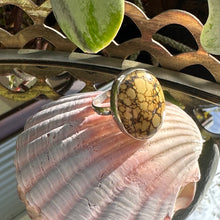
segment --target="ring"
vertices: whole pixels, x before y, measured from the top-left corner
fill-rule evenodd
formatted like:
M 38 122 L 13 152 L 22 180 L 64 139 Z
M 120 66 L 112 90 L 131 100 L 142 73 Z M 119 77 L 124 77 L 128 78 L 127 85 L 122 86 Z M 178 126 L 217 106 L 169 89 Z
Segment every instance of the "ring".
M 101 115 L 112 115 L 117 124 L 121 131 L 138 140 L 143 140 L 152 137 L 158 130 L 161 127 L 165 113 L 165 100 L 162 88 L 158 80 L 154 77 L 152 73 L 145 69 L 128 69 L 118 76 L 113 83 L 112 87 L 110 91 L 106 91 L 99 95 L 94 98 L 92 104 L 94 111 Z

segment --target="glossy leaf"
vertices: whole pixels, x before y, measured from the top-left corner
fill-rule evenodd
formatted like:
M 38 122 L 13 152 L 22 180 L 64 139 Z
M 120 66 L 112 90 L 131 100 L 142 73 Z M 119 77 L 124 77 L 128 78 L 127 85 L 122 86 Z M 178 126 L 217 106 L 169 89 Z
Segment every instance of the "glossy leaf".
M 53 11 L 58 22 L 61 28 L 68 38 L 81 49 L 85 52 L 91 52 L 95 53 L 106 47 L 115 37 L 121 25 L 123 19 L 124 13 L 124 0 L 84 0 L 51 0 Z
M 209 15 L 207 20 L 202 31 L 201 36 L 201 43 L 204 49 L 209 53 L 211 53 L 216 55 L 220 55 L 220 12 L 219 14 L 220 8 L 220 1 L 218 0 L 208 0 L 209 11 Z

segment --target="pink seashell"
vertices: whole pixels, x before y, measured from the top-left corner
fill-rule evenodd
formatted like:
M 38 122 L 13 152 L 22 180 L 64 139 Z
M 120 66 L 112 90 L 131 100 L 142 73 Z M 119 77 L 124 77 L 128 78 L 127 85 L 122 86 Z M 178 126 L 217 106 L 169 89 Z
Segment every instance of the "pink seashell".
M 152 138 L 145 141 L 135 140 L 121 132 L 111 116 L 100 116 L 93 111 L 91 105 L 92 99 L 100 92 L 93 92 L 69 96 L 45 105 L 41 111 L 28 120 L 24 131 L 17 140 L 17 151 L 15 159 L 15 164 L 17 173 L 18 191 L 21 198 L 25 203 L 29 214 L 33 219 L 50 219 L 54 220 L 69 219 L 79 220 L 100 219 L 106 220 L 111 219 L 125 220 L 130 219 L 171 219 L 175 210 L 187 207 L 192 200 L 195 192 L 195 184 L 199 179 L 200 173 L 197 161 L 202 149 L 202 139 L 199 130 L 194 122 L 188 115 L 175 105 L 166 102 L 166 115 L 162 127 Z

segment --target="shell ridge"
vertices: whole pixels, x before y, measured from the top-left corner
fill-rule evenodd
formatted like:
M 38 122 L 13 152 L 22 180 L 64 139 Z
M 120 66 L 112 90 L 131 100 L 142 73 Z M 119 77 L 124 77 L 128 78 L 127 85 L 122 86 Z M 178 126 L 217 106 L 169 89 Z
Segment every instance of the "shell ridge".
M 159 157 L 160 157 L 162 156 L 160 155 L 165 153 L 163 152 L 157 155 Z M 156 156 L 155 156 L 154 157 L 156 160 Z M 104 140 L 104 142 L 105 142 L 105 141 Z M 178 145 L 177 144 L 177 146 L 178 146 Z M 65 158 L 65 160 L 66 160 L 66 159 Z M 62 162 L 62 161 L 61 160 L 61 162 Z M 68 163 L 68 162 L 67 161 L 67 163 Z
M 63 139 L 63 135 L 62 132 L 65 133 L 65 138 L 67 138 L 75 133 L 74 129 L 69 129 L 72 128 L 72 125 L 68 124 L 63 124 L 65 125 L 55 128 L 48 133 L 44 134 L 28 143 L 27 143 L 26 147 L 20 148 L 15 157 L 16 158 L 17 164 L 15 165 L 19 165 L 20 169 L 23 167 L 35 157 L 33 156 L 38 156 L 42 153 L 46 151 L 47 149 L 51 147 L 58 142 Z M 27 157 L 24 156 L 27 155 Z
M 74 150 L 71 152 L 68 151 L 64 156 L 66 155 L 68 157 L 63 157 L 58 159 L 56 163 L 54 161 L 53 166 L 59 170 L 58 165 L 63 163 L 64 168 L 66 163 L 68 166 L 68 162 L 73 168 L 73 164 L 70 162 L 73 161 L 73 157 L 75 154 L 75 160 L 76 162 L 78 157 L 79 161 L 74 163 L 76 163 L 76 165 L 80 164 L 80 162 L 82 159 L 82 154 L 79 158 L 79 153 L 82 152 L 85 154 L 85 152 L 87 145 L 86 146 L 85 144 L 83 149 L 76 149 L 70 146 L 71 147 L 69 148 Z M 37 167 L 36 172 L 33 172 L 34 174 L 33 178 L 35 178 L 35 180 L 34 182 L 31 178 L 32 182 L 28 183 L 32 185 L 28 187 L 28 189 L 32 187 L 32 191 L 34 188 L 34 184 L 36 181 L 40 181 L 40 177 L 43 177 L 50 174 L 47 172 L 51 172 L 50 168 L 48 167 L 44 167 L 44 172 L 42 176 L 39 175 L 37 179 L 36 174 L 39 169 Z M 110 142 L 112 137 L 110 135 L 110 137 L 106 135 L 106 138 L 100 141 L 104 142 L 102 143 L 106 143 L 106 139 L 108 139 Z M 62 153 L 58 153 L 55 149 L 55 154 L 60 156 L 61 154 Z M 87 154 L 91 153 L 91 149 L 87 149 Z M 101 157 L 99 153 L 98 155 L 96 152 L 96 157 Z M 38 163 L 38 166 L 40 167 L 43 165 L 40 163 Z M 81 139 L 82 141 L 85 140 L 82 135 Z M 50 152 L 51 156 L 50 157 L 52 158 L 53 153 Z M 88 163 L 91 161 L 87 160 L 85 161 Z M 109 130 L 109 134 L 112 134 L 111 130 L 110 132 Z M 71 141 L 67 143 L 71 145 Z M 85 166 L 85 164 L 81 164 L 81 166 Z M 85 159 L 87 158 L 86 154 L 85 156 L 84 155 Z M 84 134 L 87 135 L 88 135 L 88 133 Z M 33 161 L 32 163 L 29 164 L 33 164 Z M 106 153 L 105 150 L 104 153 Z M 95 158 L 92 159 L 95 160 Z M 37 165 L 33 166 L 36 167 L 36 166 Z M 52 167 L 52 166 L 53 165 L 49 166 Z M 29 169 L 29 167 L 26 168 Z M 24 167 L 23 171 L 25 169 Z M 119 133 L 118 135 L 120 135 Z M 92 144 L 91 142 L 90 144 Z M 97 149 L 96 151 L 98 151 Z
M 43 108 L 43 112 L 39 113 L 32 122 L 38 117 L 41 123 L 31 125 L 31 119 L 29 125 L 18 139 L 17 144 L 17 156 L 15 157 L 16 171 L 20 193 L 30 211 L 34 209 L 36 218 L 59 220 L 64 219 L 90 220 L 97 219 L 113 220 L 118 219 L 149 219 L 153 218 L 145 213 L 152 214 L 156 220 L 160 217 L 172 216 L 174 204 L 180 188 L 188 183 L 198 181 L 199 175 L 198 158 L 202 148 L 202 139 L 198 128 L 193 120 L 181 109 L 168 103 L 166 107 L 166 114 L 162 127 L 152 138 L 145 141 L 138 141 L 122 133 L 111 116 L 100 116 L 93 111 L 91 104 L 92 99 L 79 111 L 79 106 L 73 104 L 82 102 L 100 93 L 78 94 L 60 100 Z M 162 212 L 162 216 L 156 215 L 158 211 Z M 148 213 L 151 208 L 153 213 Z M 76 109 L 69 112 L 71 108 Z M 35 148 L 36 144 L 41 146 Z M 54 141 L 53 134 L 56 137 Z M 50 110 L 51 114 L 47 115 Z
M 87 191 L 92 187 L 98 183 L 97 177 L 95 176 L 101 175 L 102 177 L 101 173 L 102 173 L 104 169 L 106 173 L 105 175 L 107 175 L 107 173 L 111 172 L 112 166 L 115 167 L 116 165 L 114 166 L 111 163 L 106 164 L 104 161 L 108 159 L 106 157 L 110 158 L 107 160 L 112 160 L 112 156 L 113 157 L 111 153 L 108 153 L 105 158 L 101 157 L 99 157 L 99 160 L 96 160 L 96 163 L 91 165 L 88 164 L 87 166 L 89 166 L 90 170 L 94 169 L 97 170 L 92 172 L 88 170 L 88 167 L 85 167 L 84 166 L 83 170 L 79 170 L 79 172 L 71 179 L 71 183 L 75 183 L 74 180 L 75 179 L 77 175 L 82 175 L 87 176 L 85 175 L 87 174 L 83 174 L 88 172 L 90 173 L 94 173 L 93 181 L 92 185 L 90 187 L 88 186 L 83 187 L 86 188 L 81 192 L 85 194 L 84 190 Z M 126 146 L 128 145 L 124 144 L 122 145 L 126 145 L 123 147 L 125 152 L 126 150 L 127 152 Z M 57 193 L 58 194 L 54 195 L 59 197 L 58 191 Z M 118 154 L 117 150 L 114 154 Z M 90 175 L 86 175 L 89 176 L 91 181 L 91 177 Z M 123 157 L 121 160 L 124 161 Z M 110 169 L 109 171 L 109 167 L 110 165 Z M 55 199 L 53 196 L 53 200 Z M 115 145 L 118 145 L 118 141 L 117 144 Z M 126 157 L 128 156 L 123 156 Z M 99 166 L 97 165 L 100 164 Z M 96 167 L 98 166 L 99 168 Z M 99 173 L 101 174 L 98 174 Z M 95 174 L 97 175 L 94 175 Z
M 166 111 L 167 115 L 168 116 L 174 119 L 178 118 L 178 119 L 182 120 L 182 123 L 189 124 L 189 125 L 192 129 L 192 126 L 194 131 L 195 129 L 195 131 L 198 135 L 196 136 L 199 136 L 200 132 L 200 131 L 194 120 L 189 116 L 191 115 L 189 115 L 179 107 L 172 104 L 171 106 L 170 102 L 167 106 L 167 110 L 169 111 Z M 176 114 L 177 110 L 179 113 L 178 115 L 178 113 Z M 183 120 L 184 117 L 187 120 Z M 171 113 L 172 111 L 172 115 Z M 201 135 L 200 136 L 201 138 Z
M 195 126 L 192 126 L 192 122 L 190 122 L 186 120 L 184 120 L 184 118 L 179 115 L 175 116 L 176 115 L 170 115 L 166 114 L 164 121 L 161 127 L 163 127 L 168 124 L 168 125 L 172 124 L 172 126 L 174 125 L 175 127 L 178 123 L 179 126 L 185 125 L 184 126 L 192 127 L 198 134 L 198 130 L 197 126 L 193 125 Z
M 164 175 L 166 175 L 167 171 L 168 173 L 170 169 L 170 167 L 173 167 L 173 162 L 172 165 L 168 168 L 167 168 L 159 175 L 155 177 L 157 178 L 152 179 L 151 183 L 147 184 L 151 186 L 153 186 L 151 185 L 155 186 L 153 188 L 151 187 L 150 188 L 148 191 L 150 190 L 151 192 L 152 193 L 142 194 L 140 197 L 139 205 L 134 207 L 139 208 L 141 208 L 136 210 L 135 209 L 135 213 L 138 213 L 139 216 L 141 212 L 141 209 L 145 207 L 143 204 L 145 200 L 153 198 L 152 194 L 156 193 L 157 194 L 158 194 L 158 190 L 157 192 L 158 187 L 161 183 L 160 179 L 162 179 Z M 143 219 L 150 219 L 149 217 L 155 216 L 156 213 L 158 213 L 156 210 L 154 214 L 149 213 L 149 210 L 148 211 L 143 213 L 148 213 L 146 217 L 145 215 L 145 218 L 140 218 Z M 162 194 L 161 192 L 160 197 L 161 200 L 161 195 L 163 195 L 163 192 L 166 192 L 166 190 L 162 190 Z M 155 220 L 160 219 L 162 219 L 158 216 L 154 218 Z M 153 204 L 157 204 L 158 206 L 158 202 L 152 202 Z M 136 184 L 135 182 L 131 182 L 131 184 Z M 147 205 L 145 206 L 149 209 L 149 205 Z M 108 219 L 106 216 L 102 219 Z M 137 199 L 135 199 L 135 203 L 137 203 Z M 111 209 L 115 210 L 115 207 Z M 179 160 L 175 160 L 178 162 L 179 162 Z M 155 184 L 158 182 L 158 185 Z M 170 182 L 169 185 L 172 185 Z M 127 219 L 128 219 L 128 215 L 126 218 Z M 173 178 L 174 180 L 175 182 L 175 178 Z M 158 197 L 156 200 L 158 201 Z M 185 156 L 188 157 L 188 155 Z M 190 161 L 192 160 L 190 159 L 189 159 Z M 191 162 L 194 163 L 194 161 Z M 164 187 L 165 189 L 167 188 L 165 187 Z M 148 203 L 150 203 L 149 200 Z M 139 219 L 138 216 L 137 219 Z M 121 218 L 124 219 L 126 219 L 125 218 Z M 132 202 L 134 199 L 133 197 L 133 199 Z M 165 199 L 164 201 L 166 201 Z M 166 212 L 165 214 L 167 214 Z M 110 217 L 109 219 L 111 219 Z
M 29 163 L 21 169 L 21 175 L 24 179 L 25 180 L 24 183 L 26 190 L 28 190 L 38 181 L 46 175 L 47 175 L 47 171 L 48 171 L 55 165 L 53 155 L 51 152 L 50 147 L 49 149 L 48 149 L 41 154 L 41 158 L 37 157 L 34 159 L 29 162 L 31 163 Z M 55 152 L 58 150 L 53 147 L 53 151 Z M 27 171 L 29 170 L 33 171 L 30 173 Z M 75 136 L 79 135 L 79 133 L 76 133 Z
M 189 149 L 191 149 L 191 146 L 190 148 L 191 145 L 189 145 Z M 192 143 L 190 142 L 189 142 L 190 144 Z M 178 147 L 178 146 L 179 145 L 175 146 Z M 186 144 L 186 143 L 185 142 L 185 144 Z M 193 152 L 194 152 L 194 151 L 193 150 Z M 164 152 L 163 151 L 163 153 L 164 153 Z M 193 153 L 193 155 L 194 155 L 194 154 Z M 180 156 L 181 156 L 181 155 L 180 154 Z
M 194 154 L 192 153 L 190 153 L 185 156 L 187 157 L 189 155 L 193 155 L 194 157 Z M 191 162 L 194 163 L 197 158 L 192 157 L 195 159 Z M 142 164 L 138 164 L 140 165 L 134 168 L 137 169 L 139 169 L 137 168 Z M 156 180 L 155 179 L 151 181 L 153 182 L 152 183 Z M 171 165 L 172 167 L 174 163 L 172 163 Z M 178 159 L 175 161 L 180 161 Z M 107 219 L 105 218 L 107 217 L 103 218 L 103 219 Z M 147 160 L 146 164 L 148 162 Z M 134 169 L 133 172 L 135 172 Z M 158 177 L 160 177 L 159 175 Z M 190 160 L 191 160 L 191 159 L 190 158 Z M 162 172 L 162 174 L 163 174 L 163 173 Z M 150 183 L 150 185 L 151 185 L 151 184 Z M 126 219 L 127 219 L 127 218 L 126 217 Z
M 161 128 L 160 135 L 155 134 L 153 138 L 150 140 L 156 140 L 160 138 L 158 137 L 162 137 L 163 138 L 166 133 L 167 136 L 171 135 L 175 130 L 177 132 L 175 136 L 179 136 L 183 135 L 185 136 L 189 135 L 187 136 L 192 136 L 192 133 L 196 135 L 197 136 L 199 136 L 197 131 L 195 130 L 197 129 L 192 128 L 189 130 L 187 130 L 185 129 L 189 127 L 183 123 L 182 123 L 181 127 L 177 125 L 176 124 L 172 126 L 172 123 L 168 123 L 167 125 L 166 123 L 166 129 Z M 185 132 L 183 133 L 180 132 Z M 167 134 L 168 132 L 168 135 Z
M 192 154 L 194 156 L 193 161 L 197 160 L 198 159 L 198 155 L 195 155 L 193 151 L 189 151 L 191 152 L 186 152 L 184 156 L 178 155 L 177 157 L 173 157 L 172 153 L 173 154 L 175 155 L 175 152 L 171 152 L 170 158 L 171 156 L 173 160 L 173 161 L 170 160 L 168 165 L 166 169 L 164 169 L 164 166 L 161 166 L 161 163 L 165 161 L 166 158 L 165 157 L 161 158 L 161 153 L 158 154 L 148 158 L 144 160 L 145 159 L 140 159 L 141 153 L 135 157 L 139 163 L 136 166 L 131 169 L 130 170 L 131 176 L 130 174 L 129 179 L 127 176 L 127 181 L 134 181 L 133 177 L 133 173 L 137 174 L 136 171 L 138 169 L 151 170 L 156 173 L 158 174 L 156 175 L 153 174 L 155 173 L 151 173 L 154 175 L 151 176 L 154 176 L 158 177 L 168 169 L 175 163 L 181 160 L 185 157 Z M 148 180 L 151 182 L 149 183 L 153 183 L 154 179 L 148 178 Z M 127 163 L 132 163 L 129 161 L 127 161 Z M 135 180 L 138 181 L 142 179 L 140 179 Z M 132 160 L 133 160 L 133 158 L 129 158 Z M 160 169 L 157 168 L 160 167 Z M 147 184 L 146 181 L 145 183 Z
M 48 108 L 52 107 L 53 106 L 59 105 L 66 102 L 69 102 L 81 99 L 90 97 L 94 97 L 100 93 L 101 92 L 97 92 L 93 91 L 94 92 L 82 93 L 78 93 L 69 95 L 62 97 L 57 100 L 44 105 L 44 106 L 41 107 L 42 110 Z
M 89 106 L 88 108 L 87 106 L 80 109 L 74 110 L 70 112 L 63 114 L 59 114 L 48 120 L 40 123 L 23 131 L 21 136 L 18 136 L 22 138 L 18 138 L 19 142 L 19 147 L 25 147 L 25 145 L 29 142 L 54 129 L 65 124 L 71 124 L 75 127 L 78 128 L 79 124 L 85 119 L 83 118 L 87 113 L 88 115 L 88 109 L 89 111 L 91 110 Z M 19 139 L 23 139 L 22 141 Z M 74 117 L 73 115 L 74 113 Z
M 82 108 L 89 104 L 90 102 L 91 104 L 92 98 L 84 98 L 86 99 L 81 99 L 72 101 L 69 103 L 65 103 L 67 102 L 48 108 L 44 109 L 40 111 L 32 117 L 26 122 L 25 129 L 27 129 L 43 121 L 48 120 L 51 118 L 60 114 L 64 114 L 65 113 L 70 112 L 78 108 Z
M 185 118 L 189 119 L 189 121 L 194 123 L 193 119 L 187 114 L 186 113 L 184 110 L 177 106 L 168 102 L 166 102 L 166 115 L 169 115 L 167 116 L 172 117 L 173 115 L 176 116 L 172 118 L 174 118 L 178 117 L 179 118 Z
M 103 186 L 105 181 L 105 179 L 104 179 L 101 185 Z M 106 219 L 106 217 L 102 218 L 105 219 Z M 135 172 L 134 169 L 133 172 Z M 109 175 L 111 176 L 113 174 Z M 137 166 L 136 169 L 138 168 Z M 107 178 L 108 178 L 108 177 L 107 176 Z M 153 183 L 153 180 L 152 181 Z M 97 187 L 96 186 L 96 188 L 97 188 Z M 99 187 L 99 189 L 100 189 L 100 188 Z M 91 192 L 90 191 L 90 193 L 91 193 Z M 91 201 L 91 203 L 92 203 L 92 202 Z M 102 206 L 102 208 L 103 208 L 103 207 Z M 75 209 L 74 208 L 74 210 L 75 210 Z M 85 210 L 84 209 L 84 211 L 85 211 Z M 127 219 L 127 218 L 126 217 L 126 219 Z M 110 177 L 109 177 L 109 178 L 110 178 Z
M 75 134 L 66 138 L 62 141 L 64 143 L 62 144 L 67 144 L 72 151 L 67 151 L 65 155 L 67 156 L 71 156 L 71 154 L 75 152 L 77 149 L 72 146 L 72 142 L 76 137 L 76 142 L 78 141 L 79 143 L 79 138 L 84 142 L 80 143 L 83 144 L 85 141 L 88 134 L 90 133 L 95 136 L 95 142 L 97 138 L 98 140 L 98 136 L 96 137 L 95 135 L 98 131 L 101 126 L 103 126 L 103 122 L 100 123 L 95 125 L 96 129 L 90 130 L 85 134 L 84 135 L 84 131 L 86 131 L 86 124 L 80 128 L 79 129 L 78 134 L 76 130 L 71 133 Z M 55 163 L 56 160 L 54 160 L 54 165 L 61 161 L 66 159 L 65 157 L 61 158 L 61 153 L 63 152 L 58 153 L 59 149 L 62 151 L 63 148 L 64 150 L 64 146 L 63 145 L 61 149 L 60 147 L 62 143 L 60 142 L 57 143 L 49 146 L 53 146 L 52 150 L 55 152 L 51 154 L 51 151 L 49 147 L 48 149 L 48 145 L 46 146 L 45 151 L 42 152 L 41 156 L 44 155 L 44 156 L 47 160 L 48 154 L 48 153 L 52 155 L 56 154 L 59 155 L 60 159 Z M 38 181 L 37 174 L 39 170 L 40 169 L 36 167 L 40 167 L 43 165 L 40 163 L 33 165 L 35 167 L 36 171 L 37 172 L 33 172 L 33 174 L 35 177 L 35 181 Z M 115 125 L 114 127 L 113 125 L 108 127 L 111 128 L 105 131 L 107 131 L 104 137 L 105 137 L 108 135 L 114 134 Z M 44 176 L 47 169 L 49 172 L 49 167 L 53 166 L 45 160 L 46 163 L 44 168 Z M 33 179 L 29 179 L 33 182 L 31 183 L 33 184 L 29 183 L 27 188 L 30 188 L 34 184 Z M 30 161 L 29 165 L 33 164 L 36 162 L 33 160 L 31 161 Z M 27 167 L 23 167 L 23 170 L 28 169 L 30 169 Z M 50 156 L 50 158 L 53 158 L 53 156 Z M 67 143 L 68 139 L 70 141 Z M 112 137 L 108 137 L 106 138 L 110 138 Z
M 178 136 L 173 136 L 171 132 L 167 137 L 166 135 L 161 137 L 155 137 L 155 139 L 149 140 L 149 144 L 150 146 L 153 145 L 155 146 L 154 153 L 153 155 L 161 152 L 161 150 L 162 144 L 163 146 L 163 150 L 162 152 L 165 152 L 166 150 L 170 150 L 169 145 L 171 141 L 171 137 L 172 138 L 172 142 L 176 141 L 175 142 L 175 146 L 172 147 L 177 147 L 179 150 L 182 149 L 179 145 L 186 142 L 187 140 L 188 144 L 192 144 L 196 145 L 197 147 L 193 146 L 195 147 L 192 149 L 195 153 L 195 151 L 201 152 L 202 148 L 201 146 L 202 142 L 198 141 L 198 142 L 193 139 L 189 134 L 181 134 L 181 131 Z M 184 140 L 180 139 L 183 137 L 184 137 Z M 152 152 L 147 152 L 150 154 L 152 154 Z M 189 138 L 188 140 L 185 138 Z
M 179 164 L 183 163 L 184 165 L 186 164 L 188 165 L 184 166 L 184 169 L 179 169 L 176 173 L 178 178 L 175 178 L 175 174 L 174 177 L 170 182 L 166 184 L 166 185 L 163 190 L 162 188 L 161 191 L 164 193 L 162 194 L 161 193 L 159 198 L 156 198 L 157 200 L 160 199 L 165 202 L 166 202 L 167 195 L 169 195 L 170 190 L 173 191 L 174 191 L 173 187 L 169 187 L 172 186 L 176 186 L 175 182 L 178 182 L 179 179 L 182 179 L 182 175 L 183 177 L 186 172 L 187 174 L 188 167 L 190 167 L 195 164 L 195 159 L 191 160 L 191 155 L 194 153 L 190 153 L 186 155 L 180 160 L 176 160 L 176 162 L 172 164 L 173 165 L 169 167 L 165 170 L 169 172 L 171 168 L 175 167 L 175 163 Z M 157 220 L 160 219 L 158 215 L 160 213 L 159 211 L 163 205 L 160 205 L 153 215 L 151 216 L 154 216 L 153 220 Z M 175 194 L 174 192 L 173 194 L 175 200 L 177 197 L 181 186 L 180 186 L 176 188 L 178 189 Z M 163 176 L 159 176 L 154 183 L 154 184 L 158 182 L 158 186 L 160 184 L 159 180 L 162 179 Z M 150 203 L 150 201 L 148 201 L 142 207 L 143 210 L 145 207 L 149 207 L 147 203 Z M 147 212 L 145 211 L 141 211 L 141 210 L 137 213 L 143 213 L 145 214 Z M 139 219 L 146 219 L 146 215 L 145 215 Z M 153 192 L 159 195 L 159 193 L 157 193 L 159 192 L 154 190 Z M 165 171 L 162 175 L 166 175 Z M 165 212 L 165 215 L 164 218 L 167 214 L 167 212 Z M 184 183 L 184 181 L 182 181 L 182 186 Z M 199 165 L 196 162 L 197 166 Z M 163 197 L 161 197 L 161 196 L 162 195 L 163 195 Z M 151 198 L 153 198 L 152 195 Z M 170 202 L 171 204 L 173 203 L 171 202 Z M 156 214 L 157 212 L 157 215 L 154 215 Z M 173 209 L 172 212 L 174 211 Z M 171 215 L 173 214 L 168 214 Z M 156 187 L 155 188 L 156 190 Z

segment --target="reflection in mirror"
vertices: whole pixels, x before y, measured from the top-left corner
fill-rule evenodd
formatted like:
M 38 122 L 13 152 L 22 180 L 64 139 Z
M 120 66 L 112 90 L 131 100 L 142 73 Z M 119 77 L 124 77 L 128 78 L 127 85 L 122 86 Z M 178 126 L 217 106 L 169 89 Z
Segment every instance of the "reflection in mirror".
M 218 107 L 213 105 L 211 106 L 201 106 L 198 108 L 194 109 L 194 113 L 197 119 L 203 128 L 212 133 L 216 134 L 220 134 L 220 107 Z
M 13 69 L 10 73 L 0 76 L 0 83 L 6 88 L 14 92 L 24 92 L 31 88 L 37 81 L 36 77 L 33 76 L 27 73 L 22 70 L 17 68 L 13 68 Z

